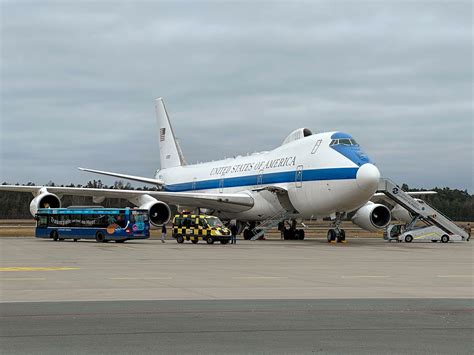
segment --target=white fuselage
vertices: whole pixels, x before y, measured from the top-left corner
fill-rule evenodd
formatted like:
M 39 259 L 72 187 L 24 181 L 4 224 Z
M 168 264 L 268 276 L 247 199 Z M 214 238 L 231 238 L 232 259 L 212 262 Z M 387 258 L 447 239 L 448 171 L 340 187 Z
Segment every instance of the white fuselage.
M 335 137 L 351 137 L 341 132 L 326 132 L 305 137 L 286 143 L 271 151 L 206 163 L 174 167 L 157 171 L 156 178 L 165 181 L 165 191 L 179 192 L 240 193 L 250 194 L 254 199 L 255 203 L 253 207 L 246 211 L 232 214 L 214 211 L 225 218 L 244 220 L 262 220 L 285 210 L 277 195 L 269 190 L 277 188 L 281 191 L 287 191 L 292 207 L 296 210 L 295 217 L 307 218 L 328 216 L 337 212 L 351 211 L 365 204 L 376 191 L 379 177 L 378 170 L 360 150 L 359 146 L 349 146 L 343 145 L 329 146 Z

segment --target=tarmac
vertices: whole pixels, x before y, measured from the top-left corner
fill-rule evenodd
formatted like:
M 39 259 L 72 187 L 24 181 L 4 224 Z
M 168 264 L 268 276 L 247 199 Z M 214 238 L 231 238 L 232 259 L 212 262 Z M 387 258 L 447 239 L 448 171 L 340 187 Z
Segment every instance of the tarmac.
M 41 240 L 5 237 L 0 239 L 0 353 L 312 353 L 472 353 L 474 322 L 473 247 L 471 242 L 451 243 L 389 243 L 379 239 L 349 239 L 348 244 L 329 244 L 323 239 L 299 241 L 238 241 L 237 245 L 178 244 L 170 240 L 163 244 L 158 240 L 129 241 L 124 244 Z

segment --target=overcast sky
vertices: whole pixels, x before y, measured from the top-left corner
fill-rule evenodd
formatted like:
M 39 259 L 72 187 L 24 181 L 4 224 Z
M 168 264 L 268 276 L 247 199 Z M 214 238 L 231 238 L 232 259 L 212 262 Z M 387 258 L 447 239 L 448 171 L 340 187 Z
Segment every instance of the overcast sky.
M 151 177 L 160 164 L 153 99 L 163 96 L 188 163 L 211 160 L 277 147 L 294 128 L 307 127 L 314 132 L 339 130 L 350 133 L 358 140 L 386 177 L 417 187 L 448 186 L 473 191 L 473 145 L 472 46 L 473 10 L 471 1 L 399 1 L 255 2 L 53 1 L 2 1 L 1 6 L 1 151 L 0 182 L 83 183 L 99 176 L 77 171 L 80 166 Z M 114 179 L 102 178 L 108 184 Z

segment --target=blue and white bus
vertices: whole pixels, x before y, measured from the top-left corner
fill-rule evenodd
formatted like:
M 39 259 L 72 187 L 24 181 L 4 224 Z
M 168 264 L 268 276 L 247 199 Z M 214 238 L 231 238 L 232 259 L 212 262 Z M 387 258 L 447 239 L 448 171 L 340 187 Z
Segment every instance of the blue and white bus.
M 150 235 L 150 225 L 149 221 L 148 210 L 141 209 L 119 208 L 75 207 L 68 208 L 39 208 L 35 218 L 37 222 L 35 234 L 36 238 L 50 238 L 55 241 L 67 239 L 72 239 L 76 241 L 80 239 L 94 239 L 98 242 L 107 242 L 112 240 L 118 243 L 134 239 L 147 239 Z

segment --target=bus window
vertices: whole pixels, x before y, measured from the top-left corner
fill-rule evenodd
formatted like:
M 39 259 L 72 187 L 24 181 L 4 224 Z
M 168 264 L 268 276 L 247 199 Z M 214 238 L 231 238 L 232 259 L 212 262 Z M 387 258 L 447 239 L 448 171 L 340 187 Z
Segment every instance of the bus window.
M 120 213 L 120 214 L 117 215 L 116 223 L 119 227 L 124 228 L 125 228 L 127 223 L 126 224 L 125 214 Z
M 43 215 L 44 216 L 39 216 L 37 220 L 37 227 L 44 228 L 46 228 L 48 225 L 48 220 L 47 216 Z

